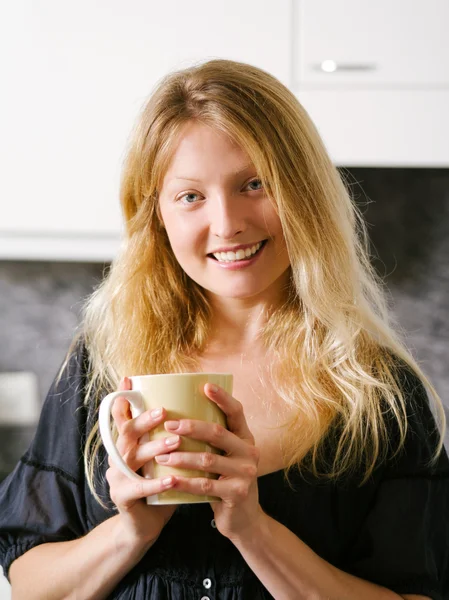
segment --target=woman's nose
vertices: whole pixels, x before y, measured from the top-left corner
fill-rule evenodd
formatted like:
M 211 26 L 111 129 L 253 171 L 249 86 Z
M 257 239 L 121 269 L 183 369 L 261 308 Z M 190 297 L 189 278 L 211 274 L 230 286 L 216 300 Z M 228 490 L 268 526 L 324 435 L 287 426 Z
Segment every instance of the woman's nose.
M 214 236 L 224 240 L 232 239 L 245 230 L 246 226 L 246 216 L 244 213 L 243 198 L 228 196 L 221 196 L 210 203 L 211 210 L 210 219 L 210 226 L 211 232 Z

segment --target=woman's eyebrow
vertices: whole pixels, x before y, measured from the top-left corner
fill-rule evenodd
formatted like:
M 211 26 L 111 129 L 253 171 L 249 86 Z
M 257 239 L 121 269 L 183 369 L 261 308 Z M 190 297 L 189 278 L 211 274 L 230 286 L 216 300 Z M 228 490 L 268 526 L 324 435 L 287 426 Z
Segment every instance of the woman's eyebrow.
M 249 164 L 237 171 L 230 173 L 229 178 L 230 179 L 240 176 L 246 173 L 251 170 L 255 169 L 254 165 L 250 164 Z M 198 178 L 189 177 L 178 175 L 179 176 L 174 176 L 170 179 L 173 180 L 181 180 L 192 181 L 200 183 L 202 182 L 202 180 Z

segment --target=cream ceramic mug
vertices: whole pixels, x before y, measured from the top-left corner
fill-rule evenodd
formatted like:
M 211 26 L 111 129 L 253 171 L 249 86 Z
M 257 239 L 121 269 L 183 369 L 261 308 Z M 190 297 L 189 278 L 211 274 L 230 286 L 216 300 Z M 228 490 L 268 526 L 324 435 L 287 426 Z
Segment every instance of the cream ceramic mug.
M 124 397 L 129 401 L 133 419 L 145 411 L 165 407 L 167 414 L 166 420 L 176 420 L 186 418 L 216 423 L 226 427 L 226 418 L 222 410 L 205 395 L 204 388 L 206 383 L 216 384 L 232 395 L 233 375 L 222 373 L 174 373 L 130 377 L 132 384 L 132 390 L 109 393 L 101 402 L 99 412 L 99 429 L 106 451 L 119 469 L 130 478 L 139 480 L 151 478 L 160 478 L 169 475 L 181 475 L 187 477 L 206 477 L 217 480 L 218 474 L 161 465 L 152 459 L 141 469 L 143 477 L 130 469 L 118 451 L 112 437 L 110 421 L 112 405 L 117 397 Z M 199 496 L 175 490 L 168 490 L 145 499 L 148 505 L 201 503 L 219 501 L 218 497 L 205 495 Z M 181 436 L 181 442 L 176 451 L 207 452 L 218 454 L 222 452 L 203 441 Z M 140 443 L 165 437 L 169 434 L 162 423 L 141 437 Z

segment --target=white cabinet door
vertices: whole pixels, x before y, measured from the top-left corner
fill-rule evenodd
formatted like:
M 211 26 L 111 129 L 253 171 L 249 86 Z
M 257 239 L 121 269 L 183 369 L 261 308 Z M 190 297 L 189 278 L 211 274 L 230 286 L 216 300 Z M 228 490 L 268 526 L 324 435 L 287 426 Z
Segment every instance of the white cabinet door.
M 170 70 L 212 57 L 223 57 L 251 63 L 270 72 L 289 86 L 291 70 L 290 2 L 270 0 L 166 0 L 162 2 L 143 0 L 78 0 L 74 3 L 55 0 L 17 0 L 0 4 L 0 69 L 3 84 L 0 99 L 0 239 L 28 233 L 37 240 L 55 236 L 65 240 L 87 238 L 98 240 L 103 236 L 117 237 L 120 229 L 119 190 L 120 169 L 129 132 L 140 108 L 157 81 Z
M 295 84 L 296 88 L 325 87 L 355 87 L 392 88 L 449 87 L 449 0 L 294 0 L 294 22 L 298 40 L 295 51 Z

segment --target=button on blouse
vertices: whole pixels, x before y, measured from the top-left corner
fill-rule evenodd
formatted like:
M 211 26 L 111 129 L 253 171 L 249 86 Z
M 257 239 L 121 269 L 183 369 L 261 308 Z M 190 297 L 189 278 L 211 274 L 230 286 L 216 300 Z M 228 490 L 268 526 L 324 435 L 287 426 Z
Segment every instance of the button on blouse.
M 203 585 L 206 589 L 210 589 L 212 584 L 210 579 L 207 578 L 203 580 Z

